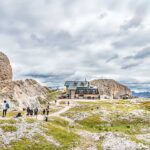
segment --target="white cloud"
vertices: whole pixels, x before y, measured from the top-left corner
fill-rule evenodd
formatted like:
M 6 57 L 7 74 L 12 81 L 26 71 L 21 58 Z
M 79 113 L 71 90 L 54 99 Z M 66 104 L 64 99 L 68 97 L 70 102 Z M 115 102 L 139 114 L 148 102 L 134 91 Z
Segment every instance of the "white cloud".
M 150 27 L 149 29 L 150 0 L 128 0 L 124 1 L 116 0 L 78 0 L 74 1 L 66 0 L 36 0 L 36 2 L 27 0 L 6 0 L 1 2 L 0 9 L 0 33 L 0 49 L 8 55 L 12 63 L 14 74 L 14 79 L 20 79 L 30 77 L 35 78 L 45 84 L 50 86 L 55 85 L 63 85 L 63 82 L 68 79 L 77 79 L 83 80 L 86 76 L 88 80 L 96 78 L 113 78 L 132 87 L 133 89 L 140 88 L 136 86 L 136 82 L 141 83 L 142 90 L 149 90 L 149 77 L 150 67 L 149 55 L 146 55 L 149 50 Z M 132 86 L 128 83 L 133 82 Z M 144 48 L 147 48 L 145 53 Z

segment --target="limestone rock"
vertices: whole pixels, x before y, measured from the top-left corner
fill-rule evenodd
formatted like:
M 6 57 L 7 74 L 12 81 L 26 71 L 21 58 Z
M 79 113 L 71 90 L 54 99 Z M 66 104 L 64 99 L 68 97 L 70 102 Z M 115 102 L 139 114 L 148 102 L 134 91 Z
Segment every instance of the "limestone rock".
M 7 56 L 1 52 L 0 53 L 0 102 L 1 104 L 3 100 L 6 100 L 10 102 L 11 108 L 17 109 L 18 108 L 20 109 L 25 108 L 28 106 L 32 107 L 36 107 L 36 106 L 40 107 L 40 104 L 42 104 L 46 102 L 47 94 L 49 91 L 49 89 L 40 85 L 39 83 L 34 80 L 30 79 L 16 81 L 12 81 L 12 69 L 9 60 Z
M 7 56 L 1 52 L 0 53 L 0 82 L 8 81 L 12 81 L 12 70 L 9 60 Z
M 102 96 L 104 96 L 108 98 L 120 98 L 124 95 L 128 95 L 129 97 L 133 94 L 131 94 L 131 90 L 127 87 L 119 83 L 114 80 L 110 79 L 97 79 L 99 80 L 95 80 L 91 81 L 91 85 L 97 86 L 100 94 Z
M 44 103 L 46 102 L 44 102 L 47 96 L 48 90 L 49 92 L 48 88 L 42 86 L 36 81 L 31 79 L 27 79 L 25 80 L 13 81 L 13 100 L 17 100 L 16 103 L 16 105 L 23 108 L 24 107 L 26 108 L 27 106 L 34 107 L 40 107 L 40 104 Z

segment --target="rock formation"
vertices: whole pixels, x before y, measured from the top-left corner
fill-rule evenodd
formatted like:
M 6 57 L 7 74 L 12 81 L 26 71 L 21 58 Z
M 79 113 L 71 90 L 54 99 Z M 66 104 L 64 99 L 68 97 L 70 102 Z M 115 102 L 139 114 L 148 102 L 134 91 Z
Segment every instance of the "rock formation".
M 130 89 L 127 87 L 119 83 L 114 80 L 110 79 L 97 79 L 99 80 L 94 80 L 90 82 L 91 84 L 92 85 L 97 86 L 101 97 L 104 98 L 117 98 L 115 99 L 122 98 L 131 97 L 132 94 L 130 93 L 132 93 Z
M 12 81 L 12 70 L 9 60 L 7 56 L 1 52 L 0 53 L 0 82 L 3 81 Z
M 9 101 L 12 108 L 25 108 L 28 106 L 29 106 L 33 107 L 38 106 L 39 108 L 40 104 L 45 103 L 48 91 L 49 91 L 48 88 L 42 86 L 37 82 L 35 80 L 29 79 L 17 81 L 12 81 L 12 69 L 9 60 L 6 55 L 1 52 L 0 53 L 0 104 L 3 100 L 7 100 Z

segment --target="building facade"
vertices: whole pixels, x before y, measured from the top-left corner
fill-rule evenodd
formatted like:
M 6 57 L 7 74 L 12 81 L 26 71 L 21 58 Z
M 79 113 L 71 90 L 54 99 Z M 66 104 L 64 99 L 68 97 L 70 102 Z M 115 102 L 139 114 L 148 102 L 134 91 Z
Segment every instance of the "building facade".
M 66 89 L 66 93 L 68 96 L 68 98 L 73 99 L 98 99 L 100 98 L 99 93 L 97 87 L 95 87 L 91 86 L 89 82 L 87 81 L 66 81 L 65 84 Z

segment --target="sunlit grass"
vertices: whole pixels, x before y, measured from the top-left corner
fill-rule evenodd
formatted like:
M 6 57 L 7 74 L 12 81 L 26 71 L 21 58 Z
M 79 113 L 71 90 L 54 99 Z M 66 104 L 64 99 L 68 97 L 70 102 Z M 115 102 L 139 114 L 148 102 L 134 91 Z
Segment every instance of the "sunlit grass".
M 14 141 L 10 143 L 11 147 L 7 147 L 4 149 L 2 150 L 57 150 L 57 147 L 54 145 L 48 142 L 45 138 L 40 135 L 37 135 L 33 137 L 31 141 L 31 139 L 23 138 L 17 141 Z
M 78 145 L 79 141 L 79 136 L 74 133 L 71 131 L 70 131 L 67 129 L 56 125 L 55 123 L 53 124 L 49 122 L 50 123 L 45 124 L 44 127 L 45 129 L 46 127 L 45 133 L 50 136 L 54 136 L 52 137 L 61 144 L 61 147 L 58 149 L 65 150 L 70 149 Z M 59 125 L 61 124 L 57 122 Z M 64 127 L 64 124 L 63 125 Z
M 3 125 L 5 126 L 0 126 L 1 129 L 5 132 L 13 132 L 17 131 L 17 128 L 15 126 L 7 125 Z
M 8 119 L 6 120 L 0 120 L 0 124 L 5 124 L 3 123 L 12 124 L 16 124 L 17 121 L 13 119 Z

